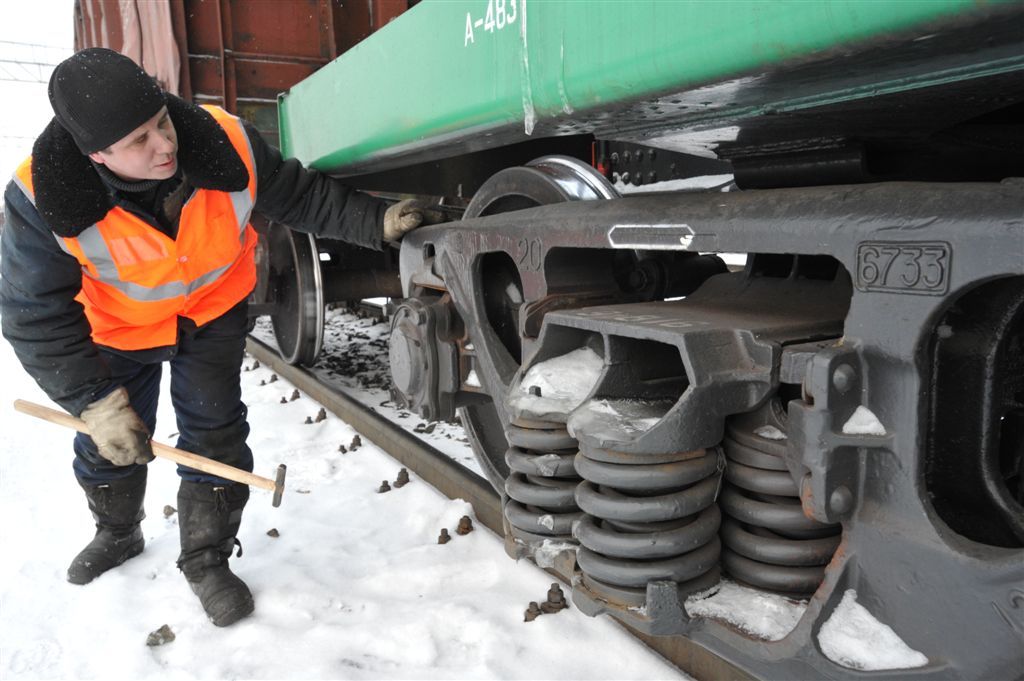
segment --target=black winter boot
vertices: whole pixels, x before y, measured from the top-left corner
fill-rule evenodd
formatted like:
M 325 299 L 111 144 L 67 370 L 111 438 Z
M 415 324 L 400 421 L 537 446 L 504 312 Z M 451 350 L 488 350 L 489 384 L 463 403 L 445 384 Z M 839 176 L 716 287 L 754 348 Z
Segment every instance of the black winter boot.
M 216 626 L 227 626 L 251 614 L 254 608 L 253 598 L 246 584 L 229 569 L 228 562 L 235 545 L 243 509 L 249 497 L 249 489 L 246 485 L 197 483 L 182 480 L 178 495 L 178 510 L 182 553 L 178 560 L 178 566 L 199 598 L 208 617 Z
M 96 522 L 97 531 L 92 541 L 77 555 L 68 568 L 67 579 L 74 584 L 86 584 L 108 570 L 141 553 L 144 547 L 144 539 L 140 524 L 145 516 L 143 506 L 148 468 L 140 466 L 129 477 L 97 485 L 91 485 L 78 481 L 85 492 L 89 507 Z

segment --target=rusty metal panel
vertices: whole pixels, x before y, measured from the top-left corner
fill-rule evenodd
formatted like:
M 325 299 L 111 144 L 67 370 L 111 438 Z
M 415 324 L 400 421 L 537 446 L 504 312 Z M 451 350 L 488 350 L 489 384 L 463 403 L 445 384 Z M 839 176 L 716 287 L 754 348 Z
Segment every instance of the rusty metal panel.
M 277 95 L 295 83 L 307 77 L 316 71 L 319 65 L 314 63 L 301 63 L 269 62 L 262 59 L 257 55 L 242 57 L 236 54 L 234 59 L 235 81 L 239 99 L 265 100 L 276 104 Z
M 277 141 L 276 97 L 362 40 L 408 8 L 410 0 L 164 0 L 169 2 L 172 29 L 181 65 L 179 91 L 184 98 L 199 103 L 215 103 L 252 121 L 273 144 Z M 123 51 L 124 36 L 120 0 L 75 0 L 76 49 L 97 46 Z
M 275 56 L 298 60 L 309 57 L 322 63 L 334 57 L 333 26 L 330 20 L 331 6 L 319 0 L 290 0 L 286 2 L 241 2 L 237 0 L 225 3 L 230 6 L 231 25 L 227 28 L 232 49 L 240 52 L 265 55 L 269 58 Z
M 185 9 L 183 3 L 179 1 L 171 2 L 172 28 L 176 45 L 179 51 L 179 64 L 188 65 L 188 44 Z M 179 83 L 180 96 L 185 99 L 191 101 L 192 97 L 191 77 L 190 68 L 180 68 Z
M 107 47 L 118 50 L 123 42 L 123 38 L 119 0 L 75 0 L 74 10 L 75 32 L 75 40 L 74 45 L 76 51 L 90 47 Z
M 239 0 L 184 0 L 184 17 L 192 100 L 203 103 L 215 103 L 251 121 L 271 143 L 277 143 L 276 96 L 292 85 L 310 75 L 337 55 L 335 10 L 341 7 L 339 0 L 290 0 L 286 2 L 258 2 Z
M 332 6 L 333 24 L 337 54 L 340 55 L 353 47 L 372 33 L 374 29 L 372 24 L 371 9 L 372 2 L 346 2 L 342 3 L 337 0 L 323 0 Z
M 408 9 L 410 6 L 409 0 L 375 0 L 372 4 L 372 30 L 375 31 L 381 28 Z

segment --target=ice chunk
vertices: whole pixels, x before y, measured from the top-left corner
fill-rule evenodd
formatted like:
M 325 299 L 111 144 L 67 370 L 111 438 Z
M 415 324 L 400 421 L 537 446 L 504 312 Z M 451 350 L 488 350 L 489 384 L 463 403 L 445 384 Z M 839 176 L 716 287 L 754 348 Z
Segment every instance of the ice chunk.
M 843 426 L 842 433 L 850 435 L 871 435 L 882 436 L 886 435 L 886 431 L 884 427 L 877 417 L 866 406 L 860 405 Z
M 717 588 L 691 595 L 686 601 L 685 609 L 692 618 L 701 616 L 723 620 L 749 634 L 768 641 L 777 641 L 788 635 L 796 626 L 807 607 L 807 601 L 795 601 L 776 594 L 762 591 L 723 580 Z
M 865 608 L 856 601 L 857 594 L 854 589 L 847 589 L 840 603 L 820 629 L 818 639 L 822 652 L 831 660 L 845 667 L 867 671 L 916 668 L 928 664 L 928 657 L 911 648 L 887 625 L 880 622 Z
M 471 387 L 482 387 L 478 376 L 475 370 L 470 370 L 469 374 L 466 379 L 465 384 Z
M 604 365 L 603 358 L 590 348 L 581 348 L 565 354 L 533 365 L 526 373 L 509 397 L 509 405 L 512 410 L 529 412 L 540 415 L 554 413 L 567 414 L 580 405 L 596 385 Z

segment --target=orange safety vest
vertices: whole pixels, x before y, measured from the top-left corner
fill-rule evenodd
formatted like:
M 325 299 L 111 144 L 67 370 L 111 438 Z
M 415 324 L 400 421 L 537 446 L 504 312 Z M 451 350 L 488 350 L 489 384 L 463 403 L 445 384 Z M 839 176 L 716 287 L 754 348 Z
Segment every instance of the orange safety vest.
M 127 210 L 114 206 L 102 219 L 73 238 L 56 237 L 61 248 L 79 261 L 82 267 L 82 287 L 76 298 L 84 307 L 95 343 L 123 350 L 136 350 L 176 344 L 178 316 L 184 316 L 201 325 L 217 318 L 249 295 L 256 283 L 254 251 L 258 237 L 248 221 L 256 200 L 255 162 L 249 140 L 240 120 L 217 106 L 203 106 L 224 130 L 249 172 L 248 187 L 234 193 L 197 188 L 181 209 L 177 239 L 172 239 Z M 34 204 L 30 157 L 17 168 L 14 180 Z

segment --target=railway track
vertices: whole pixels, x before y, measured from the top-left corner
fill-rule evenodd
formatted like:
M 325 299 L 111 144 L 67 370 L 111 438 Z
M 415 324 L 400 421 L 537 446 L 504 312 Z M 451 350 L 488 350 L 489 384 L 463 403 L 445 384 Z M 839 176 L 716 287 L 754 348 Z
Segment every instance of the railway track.
M 400 427 L 338 386 L 330 385 L 310 370 L 284 362 L 274 348 L 254 336 L 249 337 L 246 349 L 249 354 L 351 426 L 423 480 L 451 499 L 462 499 L 471 504 L 478 521 L 500 536 L 505 536 L 502 519 L 501 498 L 485 478 L 454 461 L 435 447 Z M 720 658 L 701 646 L 683 637 L 655 637 L 646 635 L 620 623 L 630 633 L 682 671 L 699 679 L 752 679 L 756 677 Z M 573 566 L 557 562 L 546 570 L 571 588 L 573 579 Z M 370 314 L 380 313 L 382 309 L 371 305 L 361 309 Z

